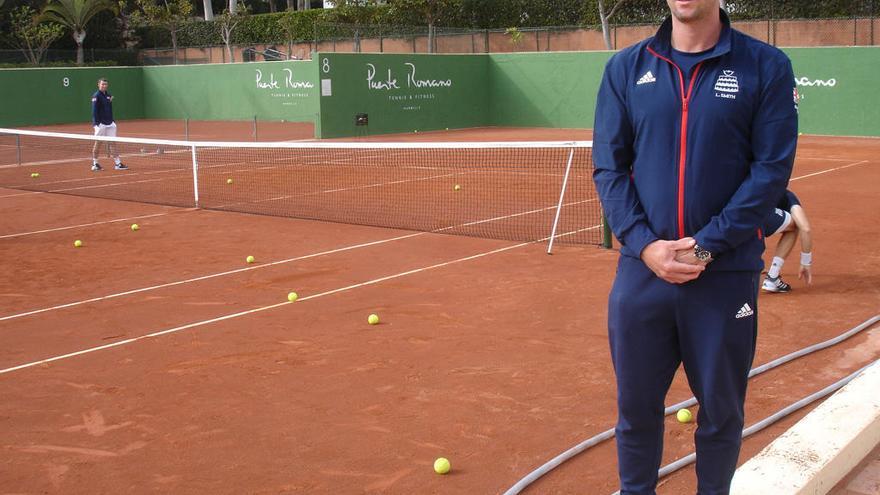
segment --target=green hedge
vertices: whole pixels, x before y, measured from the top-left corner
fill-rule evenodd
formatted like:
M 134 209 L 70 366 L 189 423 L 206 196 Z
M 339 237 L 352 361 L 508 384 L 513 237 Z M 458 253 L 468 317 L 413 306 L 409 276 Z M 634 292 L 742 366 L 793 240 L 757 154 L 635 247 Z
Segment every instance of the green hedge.
M 314 40 L 315 34 L 315 26 L 334 23 L 355 24 L 370 24 L 379 22 L 379 14 L 387 7 L 377 7 L 367 8 L 344 7 L 335 9 L 321 9 L 252 15 L 247 17 L 238 25 L 233 33 L 233 43 L 238 44 L 271 43 L 284 43 L 287 37 L 281 24 L 288 22 L 292 27 L 294 41 Z M 201 46 L 222 44 L 219 27 L 216 22 L 195 21 L 184 25 L 178 35 L 179 46 Z M 141 48 L 171 47 L 170 33 L 163 28 L 140 28 L 135 33 L 141 41 Z M 323 29 L 320 35 L 329 37 L 333 34 Z
M 340 1 L 341 6 L 333 9 L 317 9 L 248 16 L 233 32 L 234 44 L 283 43 L 287 39 L 281 23 L 289 23 L 294 29 L 293 41 L 313 40 L 316 35 L 321 39 L 353 37 L 356 24 L 360 35 L 422 32 L 426 24 L 425 13 L 416 6 L 417 0 L 389 0 L 387 4 L 375 6 L 359 6 Z M 600 22 L 596 0 L 436 0 L 433 24 L 447 28 L 478 29 L 503 29 L 511 27 L 567 26 L 598 26 Z M 880 0 L 819 0 L 808 2 L 801 0 L 727 0 L 731 17 L 736 20 L 759 19 L 822 18 L 880 15 Z M 655 0 L 627 0 L 610 21 L 615 25 L 657 23 L 669 13 L 666 3 Z M 184 26 L 178 37 L 180 46 L 201 46 L 223 44 L 215 22 L 195 21 Z M 150 28 L 136 30 L 143 48 L 167 47 L 171 45 L 169 33 L 165 29 Z

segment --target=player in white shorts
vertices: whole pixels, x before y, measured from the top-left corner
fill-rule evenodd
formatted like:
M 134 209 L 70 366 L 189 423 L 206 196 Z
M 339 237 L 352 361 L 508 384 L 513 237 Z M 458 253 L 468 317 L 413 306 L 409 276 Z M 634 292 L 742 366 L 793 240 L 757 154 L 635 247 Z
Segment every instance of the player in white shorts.
M 799 237 L 801 246 L 801 257 L 798 278 L 804 280 L 807 285 L 811 285 L 812 279 L 811 267 L 812 261 L 812 239 L 809 220 L 796 195 L 792 192 L 787 190 L 772 214 L 765 221 L 763 227 L 764 235 L 768 238 L 776 234 L 781 234 L 770 267 L 761 287 L 765 292 L 783 293 L 791 291 L 791 286 L 783 281 L 780 275 L 781 268 Z
M 108 92 L 109 82 L 104 78 L 98 79 L 98 90 L 93 94 L 91 99 L 92 109 L 92 121 L 94 128 L 94 136 L 100 136 L 116 137 L 117 127 L 112 115 L 112 104 L 113 96 Z M 110 155 L 114 158 L 115 166 L 115 170 L 125 170 L 129 168 L 122 163 L 116 148 L 115 143 L 109 141 L 108 146 Z M 96 141 L 93 147 L 92 153 L 93 157 L 92 171 L 99 171 L 103 170 L 98 161 L 98 150 L 102 141 Z

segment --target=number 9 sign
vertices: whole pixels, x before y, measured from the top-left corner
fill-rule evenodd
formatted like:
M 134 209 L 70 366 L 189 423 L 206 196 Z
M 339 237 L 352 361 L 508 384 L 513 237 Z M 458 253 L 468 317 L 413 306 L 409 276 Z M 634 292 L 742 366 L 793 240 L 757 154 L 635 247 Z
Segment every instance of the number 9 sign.
M 65 88 L 70 86 L 70 81 L 69 77 L 64 77 L 62 80 L 62 84 Z

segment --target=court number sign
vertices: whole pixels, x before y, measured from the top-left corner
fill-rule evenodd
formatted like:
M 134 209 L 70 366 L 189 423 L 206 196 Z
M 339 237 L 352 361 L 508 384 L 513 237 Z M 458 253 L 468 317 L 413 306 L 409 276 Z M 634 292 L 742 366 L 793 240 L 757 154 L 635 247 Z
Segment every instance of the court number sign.
M 70 81 L 69 77 L 63 77 L 62 82 L 62 86 L 65 87 L 65 88 L 70 86 Z
M 330 63 L 328 58 L 323 58 L 321 64 L 321 68 L 322 72 L 326 74 L 330 72 Z

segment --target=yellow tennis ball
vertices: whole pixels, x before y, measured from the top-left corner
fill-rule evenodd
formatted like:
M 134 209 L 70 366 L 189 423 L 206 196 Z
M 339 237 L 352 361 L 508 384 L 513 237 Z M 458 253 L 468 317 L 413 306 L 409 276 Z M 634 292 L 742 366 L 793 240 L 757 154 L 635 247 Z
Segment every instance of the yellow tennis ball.
M 693 418 L 691 412 L 686 408 L 682 408 L 677 412 L 676 417 L 680 423 L 687 423 L 691 422 Z
M 287 297 L 288 299 L 288 301 L 293 302 L 297 300 L 298 298 L 298 294 L 295 292 L 290 292 Z
M 451 468 L 451 464 L 450 464 L 449 460 L 443 457 L 435 459 L 434 465 L 434 469 L 437 474 L 445 474 L 449 472 Z
M 40 177 L 40 173 L 38 172 L 36 172 L 34 176 L 36 177 L 34 178 L 38 178 Z
M 368 323 L 371 325 L 375 325 L 379 323 L 379 319 L 378 315 L 374 314 L 370 314 L 368 317 Z
M 233 180 L 232 178 L 228 178 L 226 182 L 228 184 L 233 184 Z
M 246 257 L 246 261 L 249 265 L 250 264 L 255 262 L 255 257 L 251 255 L 250 255 Z
M 459 191 L 461 188 L 461 186 L 457 184 L 455 184 L 453 189 L 456 191 Z
M 74 243 L 74 247 L 78 248 L 81 247 L 82 247 L 83 243 L 81 240 L 75 240 Z
M 131 230 L 134 231 L 138 231 L 140 227 L 138 226 L 140 225 L 136 224 L 137 223 L 131 225 Z

